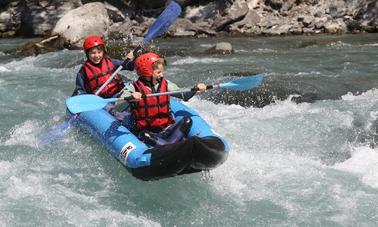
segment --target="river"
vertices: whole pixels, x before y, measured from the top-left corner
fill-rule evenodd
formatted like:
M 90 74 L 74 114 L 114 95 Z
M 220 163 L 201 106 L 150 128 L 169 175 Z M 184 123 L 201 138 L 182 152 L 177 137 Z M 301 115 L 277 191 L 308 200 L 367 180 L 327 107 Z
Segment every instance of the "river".
M 0 225 L 5 226 L 378 226 L 378 150 L 377 146 L 378 92 L 378 33 L 364 35 L 265 37 L 238 38 L 170 39 L 158 40 L 153 44 L 167 55 L 166 77 L 181 87 L 190 87 L 197 83 L 216 84 L 249 74 L 265 73 L 265 80 L 261 87 L 248 92 L 211 91 L 193 98 L 186 104 L 198 112 L 230 144 L 230 154 L 226 163 L 207 173 L 198 173 L 149 182 L 137 180 L 94 139 L 76 128 L 72 128 L 65 136 L 42 147 L 35 146 L 40 136 L 66 120 L 64 102 L 74 89 L 75 75 L 84 59 L 83 52 L 66 50 L 36 56 L 17 58 L 7 55 L 5 51 L 25 43 L 25 39 L 0 39 Z M 236 51 L 231 55 L 207 55 L 202 52 L 220 40 L 230 42 Z M 135 72 L 125 72 L 125 76 L 135 79 Z

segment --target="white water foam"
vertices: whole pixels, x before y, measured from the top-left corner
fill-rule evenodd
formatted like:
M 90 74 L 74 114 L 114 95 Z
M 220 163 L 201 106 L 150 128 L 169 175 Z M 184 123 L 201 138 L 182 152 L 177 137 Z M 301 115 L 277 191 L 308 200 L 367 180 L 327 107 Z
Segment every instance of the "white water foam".
M 290 72 L 284 73 L 274 73 L 276 72 L 270 73 L 266 73 L 266 76 L 285 76 L 292 77 L 305 78 L 309 78 L 309 76 L 318 77 L 323 77 L 336 78 L 341 76 L 337 74 L 327 74 L 329 75 L 322 73 L 324 72 L 314 71 L 310 71 L 308 72 L 302 71 L 300 72 L 294 73 Z
M 255 49 L 251 52 L 256 53 L 277 53 L 278 51 L 273 49 L 265 48 L 257 48 L 259 49 Z
M 218 63 L 227 61 L 225 59 L 217 58 L 198 58 L 188 57 L 183 59 L 177 60 L 171 63 L 171 65 L 178 65 L 195 64 L 201 64 Z
M 341 41 L 336 41 L 338 42 L 333 42 L 327 45 L 327 46 L 334 47 L 343 47 L 348 46 L 346 47 L 353 46 L 352 44 L 343 42 Z
M 7 175 L 11 172 L 9 171 L 12 171 L 12 164 L 8 161 L 0 161 L 0 177 L 3 176 Z
M 200 44 L 201 47 L 209 48 L 215 45 L 213 44 Z
M 26 145 L 31 147 L 35 147 L 36 145 L 37 138 L 36 136 L 40 130 L 40 125 L 37 121 L 33 120 L 28 120 L 19 125 L 14 126 L 10 131 L 3 144 L 7 146 L 18 145 Z
M 27 57 L 20 59 L 22 60 L 13 60 L 10 62 L 6 64 L 5 63 L 6 68 L 10 69 L 12 71 L 18 71 L 31 70 L 34 68 L 34 64 L 33 64 L 36 59 L 36 57 L 34 56 L 29 56 L 31 57 Z
M 70 68 L 58 67 L 52 67 L 49 64 L 50 61 L 55 59 L 59 62 L 59 58 L 62 54 L 61 52 L 67 52 L 69 51 L 62 51 L 60 52 L 49 53 L 36 56 L 31 56 L 20 59 L 13 60 L 5 64 L 0 67 L 0 73 L 2 69 L 5 72 L 16 72 L 21 75 L 29 76 L 34 74 L 40 76 L 44 75 L 48 75 L 50 79 L 53 75 L 53 77 L 61 77 L 62 74 L 67 75 L 72 75 L 66 78 L 71 81 L 80 67 L 80 65 L 77 65 Z M 76 52 L 73 52 L 72 55 L 75 56 Z M 54 63 L 57 64 L 59 63 Z
M 124 213 L 105 207 L 101 207 L 94 210 L 80 212 L 88 217 L 89 223 L 99 224 L 106 220 L 107 225 L 114 226 L 124 225 L 137 226 L 150 226 L 152 227 L 157 226 L 161 226 L 160 224 L 149 219 L 145 217 L 129 213 L 129 212 Z M 78 221 L 73 224 L 86 225 L 87 223 L 82 221 L 82 216 L 78 216 Z
M 358 176 L 362 183 L 366 185 L 374 188 L 378 188 L 378 149 L 374 149 L 369 147 L 364 146 L 362 147 L 355 147 L 351 158 L 342 163 L 338 163 L 333 168 L 344 171 L 349 172 Z
M 54 220 L 46 219 L 39 219 L 39 217 L 35 217 L 34 221 L 38 221 L 48 226 L 54 223 L 64 223 L 78 226 L 99 225 L 104 224 L 108 226 L 130 225 L 135 226 L 160 226 L 160 224 L 140 215 L 134 214 L 127 209 L 126 211 L 119 210 L 103 203 L 102 198 L 110 194 L 114 193 L 114 185 L 111 179 L 101 168 L 91 172 L 86 173 L 86 169 L 90 168 L 90 165 L 84 165 L 80 167 L 68 160 L 55 159 L 41 159 L 31 156 L 20 156 L 11 162 L 5 161 L 0 161 L 0 179 L 2 183 L 0 188 L 3 192 L 2 201 L 0 205 L 0 209 L 4 211 L 14 209 L 14 204 L 23 205 L 27 208 L 31 206 L 38 209 L 37 213 L 43 211 L 54 215 Z M 0 214 L 0 218 L 5 225 L 14 225 L 18 223 L 10 216 L 5 212 Z M 86 188 L 84 191 L 79 185 L 94 185 L 97 188 Z M 30 211 L 26 211 L 26 215 L 31 215 Z M 96 182 L 102 182 L 98 185 Z
M 230 151 L 228 159 L 224 164 L 211 171 L 213 178 L 211 184 L 215 193 L 232 200 L 243 207 L 258 201 L 268 201 L 286 212 L 291 217 L 300 218 L 305 222 L 324 212 L 322 206 L 329 206 L 331 210 L 341 210 L 345 211 L 331 217 L 337 223 L 349 223 L 355 216 L 348 216 L 358 202 L 360 197 L 364 199 L 365 194 L 356 195 L 347 200 L 341 200 L 350 193 L 350 189 L 344 189 L 343 180 L 338 184 L 338 180 L 332 174 L 328 174 L 330 167 L 320 160 L 335 152 L 345 152 L 351 149 L 347 140 L 337 135 L 337 133 L 350 131 L 353 127 L 354 115 L 346 106 L 338 107 L 339 101 L 330 100 L 321 102 L 296 104 L 287 100 L 278 102 L 262 108 L 246 108 L 236 105 L 228 105 L 216 104 L 202 100 L 193 99 L 187 104 L 194 109 L 222 136 L 230 143 Z M 315 195 L 322 195 L 326 193 L 321 202 L 310 205 Z M 336 141 L 335 148 L 328 146 L 333 146 Z
M 0 66 L 0 72 L 9 72 L 12 71 L 4 66 Z
M 369 90 L 360 94 L 354 95 L 354 94 L 350 92 L 347 94 L 342 96 L 342 99 L 346 101 L 366 100 L 373 101 L 378 101 L 378 89 L 374 88 L 374 89 Z
M 235 52 L 238 53 L 248 53 L 249 51 L 245 49 L 235 49 Z

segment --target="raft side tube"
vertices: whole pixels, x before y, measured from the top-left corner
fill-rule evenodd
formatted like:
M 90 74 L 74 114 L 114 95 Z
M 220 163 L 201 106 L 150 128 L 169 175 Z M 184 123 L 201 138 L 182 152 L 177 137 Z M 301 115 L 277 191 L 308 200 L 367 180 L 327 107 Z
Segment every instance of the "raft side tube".
M 131 132 L 119 122 L 109 113 L 105 110 L 101 109 L 99 110 L 89 111 L 80 113 L 77 123 L 80 127 L 92 135 L 101 143 L 107 147 L 111 154 L 129 168 L 137 168 L 143 166 L 148 166 L 150 163 L 151 154 L 143 154 L 149 147 L 142 142 Z

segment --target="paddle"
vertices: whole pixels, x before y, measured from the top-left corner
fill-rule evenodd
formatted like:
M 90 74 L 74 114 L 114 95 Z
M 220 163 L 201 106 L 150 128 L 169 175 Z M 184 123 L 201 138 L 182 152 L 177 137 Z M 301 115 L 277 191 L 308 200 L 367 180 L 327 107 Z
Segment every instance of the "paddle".
M 100 109 L 104 107 L 109 103 L 124 100 L 129 101 L 133 99 L 131 97 L 119 98 L 112 98 L 104 99 L 98 96 L 94 95 L 86 94 L 88 95 L 83 95 L 71 97 L 66 100 L 66 105 L 70 112 L 75 114 L 77 113 L 94 110 Z M 205 88 L 208 90 L 216 88 L 225 89 L 230 89 L 236 91 L 242 91 L 252 89 L 258 86 L 262 83 L 263 79 L 263 74 L 257 74 L 259 75 L 245 77 L 228 82 L 215 85 L 209 85 Z M 177 94 L 182 93 L 196 91 L 193 87 L 192 89 L 188 89 L 176 91 L 167 92 L 150 94 L 146 95 L 146 97 L 151 97 L 156 96 Z
M 181 7 L 176 1 L 172 0 L 170 3 L 150 27 L 147 34 L 146 35 L 142 41 L 133 51 L 134 55 L 146 44 L 154 38 L 159 36 L 163 34 L 167 29 L 176 19 L 180 14 L 182 10 Z M 126 59 L 112 74 L 104 84 L 97 90 L 95 94 L 98 95 L 113 79 L 123 68 L 125 66 L 126 66 L 130 59 Z
M 72 125 L 74 120 L 75 120 L 75 116 L 73 116 L 67 121 L 56 126 L 55 126 L 49 131 L 40 135 L 36 142 L 36 146 L 38 147 L 42 147 L 47 144 L 59 138 L 64 136 L 70 129 Z
M 168 6 L 164 10 L 150 27 L 147 34 L 144 38 L 142 42 L 133 50 L 134 53 L 138 52 L 142 47 L 154 38 L 159 36 L 163 34 L 167 29 L 176 19 L 180 14 L 182 10 L 181 6 L 177 2 L 172 0 Z M 65 135 L 68 130 L 73 123 L 76 116 L 72 116 L 68 121 L 61 124 L 52 128 L 49 132 L 45 133 L 38 139 L 37 143 L 43 145 L 48 143 L 59 138 Z M 98 95 L 103 89 L 106 85 L 110 83 L 110 82 L 129 61 L 127 58 L 113 73 L 109 79 L 99 88 L 95 94 Z

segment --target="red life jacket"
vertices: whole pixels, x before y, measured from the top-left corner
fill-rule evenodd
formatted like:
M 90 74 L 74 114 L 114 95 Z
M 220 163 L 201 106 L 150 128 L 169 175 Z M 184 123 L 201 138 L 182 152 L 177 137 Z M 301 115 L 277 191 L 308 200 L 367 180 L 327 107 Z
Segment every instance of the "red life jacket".
M 85 88 L 89 93 L 95 94 L 98 89 L 105 83 L 114 71 L 114 66 L 109 58 L 104 58 L 101 62 L 101 67 L 97 67 L 92 64 L 89 60 L 86 61 L 83 67 L 85 71 L 84 76 L 85 74 L 86 80 Z M 114 79 L 106 86 L 104 88 L 98 95 L 105 98 L 111 97 L 120 91 L 124 86 L 123 82 L 117 74 Z
M 136 123 L 137 129 L 139 131 L 147 130 L 151 131 L 158 132 L 170 125 L 174 123 L 173 115 L 170 112 L 170 95 L 151 97 L 146 98 L 145 95 L 154 93 L 150 89 L 139 80 L 138 80 L 133 83 L 135 90 L 141 93 L 145 98 L 142 98 L 140 101 L 132 103 L 132 115 Z M 168 86 L 167 82 L 164 78 L 160 83 L 156 92 L 168 92 Z

